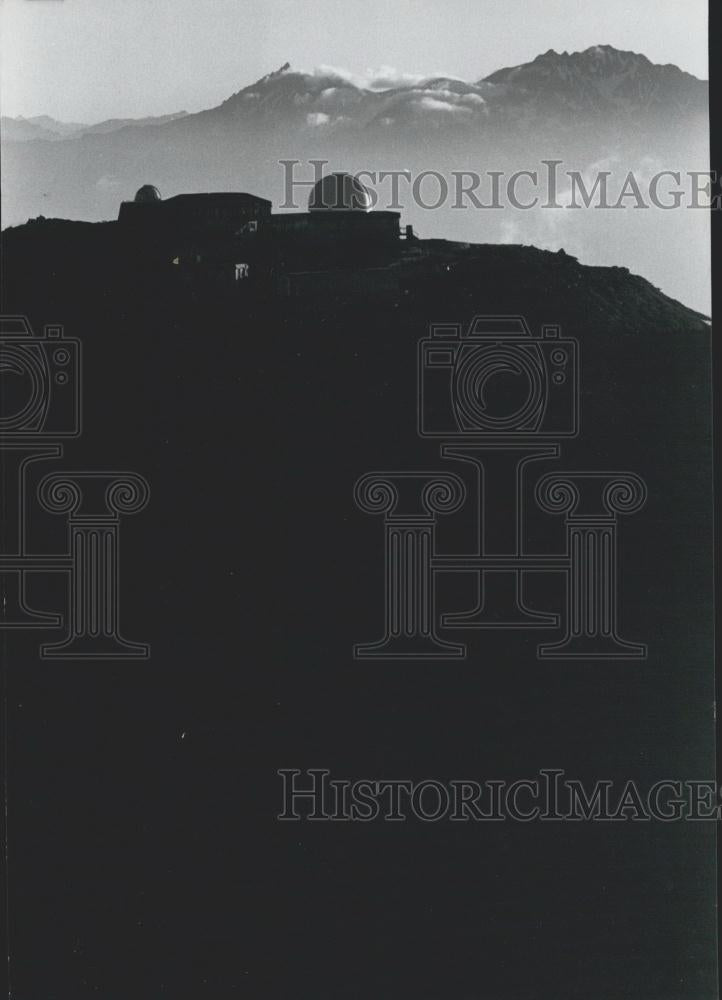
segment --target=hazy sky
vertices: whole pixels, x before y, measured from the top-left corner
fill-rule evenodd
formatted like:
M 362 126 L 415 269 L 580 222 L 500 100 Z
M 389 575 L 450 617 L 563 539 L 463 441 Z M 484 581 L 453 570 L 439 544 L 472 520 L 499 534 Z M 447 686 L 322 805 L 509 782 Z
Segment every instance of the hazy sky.
M 3 115 L 49 115 L 66 120 L 92 122 L 111 117 L 157 114 L 210 107 L 286 61 L 303 70 L 327 64 L 360 74 L 387 66 L 401 73 L 446 73 L 473 80 L 504 66 L 523 62 L 548 49 L 575 51 L 599 43 L 642 52 L 655 62 L 672 62 L 700 77 L 707 78 L 707 0 L 364 0 L 17 0 L 1 0 L 0 99 Z

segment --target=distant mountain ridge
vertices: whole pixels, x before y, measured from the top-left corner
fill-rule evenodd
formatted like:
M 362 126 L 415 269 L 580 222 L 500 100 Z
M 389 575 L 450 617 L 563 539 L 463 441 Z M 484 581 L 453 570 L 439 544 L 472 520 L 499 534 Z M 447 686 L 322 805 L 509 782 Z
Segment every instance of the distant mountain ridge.
M 607 44 L 572 53 L 549 50 L 528 63 L 500 69 L 474 83 L 451 77 L 435 77 L 391 87 L 362 86 L 340 72 L 328 71 L 309 73 L 293 70 L 288 62 L 235 93 L 214 108 L 192 114 L 183 111 L 158 117 L 111 119 L 92 125 L 59 122 L 46 116 L 2 119 L 2 136 L 5 141 L 59 140 L 115 131 L 127 127 L 159 126 L 183 119 L 229 116 L 252 124 L 272 120 L 280 124 L 329 130 L 433 124 L 467 127 L 480 124 L 506 124 L 526 118 L 594 117 L 612 114 L 639 117 L 653 112 L 672 116 L 705 111 L 709 85 L 673 65 L 656 65 L 642 54 L 618 50 Z
M 692 110 L 703 107 L 707 99 L 708 84 L 670 64 L 662 65 L 654 64 L 643 54 L 618 50 L 608 45 L 598 45 L 576 53 L 558 53 L 552 48 L 529 63 L 499 70 L 480 81 L 508 88 L 518 94 L 526 94 L 538 107 L 541 100 L 556 98 L 577 109 L 585 107 L 617 112 L 631 109 Z
M 26 118 L 21 116 L 15 117 L 2 116 L 0 120 L 0 135 L 3 141 L 18 141 L 22 142 L 40 139 L 51 141 L 58 141 L 83 135 L 109 133 L 128 126 L 161 125 L 187 115 L 186 110 L 161 116 L 140 118 L 107 119 L 93 125 L 60 121 L 49 116 L 43 115 Z
M 608 44 L 573 53 L 549 51 L 524 64 L 501 69 L 472 83 L 452 77 L 438 77 L 386 88 L 363 86 L 334 71 L 306 73 L 293 70 L 288 63 L 229 97 L 217 108 L 200 114 L 230 114 L 254 123 L 274 116 L 288 125 L 294 123 L 327 130 L 434 124 L 466 128 L 482 125 L 508 125 L 526 119 L 551 119 L 562 123 L 574 115 L 574 125 L 613 115 L 635 118 L 657 115 L 676 117 L 707 111 L 708 84 L 673 65 L 656 65 L 642 54 L 618 50 Z

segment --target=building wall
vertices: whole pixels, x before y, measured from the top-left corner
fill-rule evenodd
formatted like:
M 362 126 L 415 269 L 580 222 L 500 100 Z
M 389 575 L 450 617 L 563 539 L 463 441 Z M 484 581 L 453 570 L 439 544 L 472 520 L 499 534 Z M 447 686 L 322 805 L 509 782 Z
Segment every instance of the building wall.
M 400 232 L 400 214 L 395 212 L 369 212 L 328 210 L 324 211 L 297 213 L 280 213 L 271 215 L 271 226 L 273 233 L 285 238 L 297 238 L 323 240 L 336 240 L 340 239 L 382 241 L 398 241 Z
M 400 213 L 333 210 L 311 212 L 271 214 L 271 202 L 244 193 L 182 194 L 163 201 L 122 202 L 118 218 L 131 246 L 142 247 L 183 272 L 200 278 L 202 273 L 225 280 L 242 283 L 270 280 L 271 273 L 288 275 L 286 294 L 310 295 L 315 293 L 346 296 L 366 293 L 376 295 L 399 290 L 396 273 L 389 268 L 401 255 Z M 236 277 L 238 265 L 249 265 L 240 269 L 241 277 Z
M 118 221 L 126 225 L 167 230 L 188 234 L 200 231 L 231 232 L 247 228 L 249 223 L 256 223 L 257 228 L 262 227 L 271 216 L 271 202 L 245 193 L 215 193 L 195 195 L 179 195 L 164 201 L 150 202 L 122 202 Z

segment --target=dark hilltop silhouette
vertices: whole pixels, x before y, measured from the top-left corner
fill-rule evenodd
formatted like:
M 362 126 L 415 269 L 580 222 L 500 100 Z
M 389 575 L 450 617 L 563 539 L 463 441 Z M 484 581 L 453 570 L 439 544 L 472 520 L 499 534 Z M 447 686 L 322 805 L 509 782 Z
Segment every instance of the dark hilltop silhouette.
M 253 303 L 281 309 L 286 302 L 312 310 L 337 308 L 350 303 L 410 310 L 440 300 L 469 308 L 481 296 L 501 311 L 514 311 L 516 296 L 527 309 L 532 302 L 572 316 L 579 310 L 588 326 L 625 331 L 706 331 L 706 317 L 674 301 L 627 268 L 586 266 L 562 249 L 555 253 L 521 245 L 476 244 L 442 239 L 421 239 L 396 211 L 371 210 L 371 195 L 354 176 L 341 172 L 326 175 L 311 191 L 306 211 L 273 213 L 270 200 L 242 192 L 180 194 L 164 199 L 156 185 L 143 184 L 131 200 L 121 201 L 116 222 L 96 224 L 38 217 L 3 234 L 8 269 L 6 288 L 40 284 L 44 294 L 74 312 L 90 292 L 132 300 L 139 290 L 169 289 L 176 301 L 220 302 L 239 315 Z
M 711 649 L 711 582 L 705 574 L 711 543 L 710 329 L 706 320 L 623 267 L 586 266 L 572 255 L 524 246 L 421 238 L 398 213 L 368 211 L 362 187 L 347 174 L 322 181 L 307 210 L 282 214 L 254 190 L 163 195 L 163 184 L 149 172 L 108 223 L 39 218 L 2 233 L 4 311 L 27 315 L 37 336 L 46 324 L 60 324 L 83 344 L 83 435 L 66 446 L 65 467 L 134 469 L 150 482 L 150 504 L 123 533 L 123 619 L 130 633 L 151 643 L 152 659 L 141 664 L 36 664 L 37 635 L 15 634 L 11 745 L 32 746 L 32 754 L 15 749 L 10 797 L 16 880 L 10 884 L 14 975 L 28 997 L 96 995 L 111 1000 L 132 996 L 221 997 L 236 983 L 248 997 L 388 998 L 608 998 L 699 1000 L 714 990 L 713 823 L 279 824 L 279 767 L 327 767 L 339 778 L 518 779 L 555 766 L 582 781 L 698 777 L 699 762 L 713 756 Z M 417 434 L 417 353 L 431 323 L 467 325 L 476 314 L 523 316 L 534 336 L 549 323 L 579 342 L 580 431 L 544 469 L 631 470 L 647 484 L 647 506 L 623 527 L 620 561 L 622 628 L 649 645 L 647 661 L 538 661 L 534 629 L 468 635 L 468 660 L 358 663 L 352 645 L 381 633 L 384 582 L 382 525 L 354 506 L 354 483 L 367 471 L 443 468 L 438 444 Z M 534 523 L 539 551 L 558 551 L 564 540 L 561 518 Z M 559 580 L 535 584 L 538 607 L 552 609 L 564 599 Z M 46 941 L 41 963 L 23 927 L 32 920 Z M 446 551 L 461 551 L 453 528 L 440 528 Z M 461 602 L 474 602 L 473 581 L 461 580 Z

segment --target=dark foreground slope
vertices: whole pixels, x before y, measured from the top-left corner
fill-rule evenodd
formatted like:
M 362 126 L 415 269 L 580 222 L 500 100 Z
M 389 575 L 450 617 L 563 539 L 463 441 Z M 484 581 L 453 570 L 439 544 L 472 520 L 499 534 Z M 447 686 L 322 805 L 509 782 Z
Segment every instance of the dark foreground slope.
M 418 240 L 413 244 L 424 252 L 418 259 L 409 258 L 401 270 L 401 292 L 391 309 L 402 308 L 401 323 L 439 301 L 439 296 L 450 301 L 454 309 L 508 312 L 540 309 L 548 320 L 582 322 L 586 337 L 613 329 L 617 335 L 629 332 L 698 332 L 706 328 L 704 317 L 667 296 L 626 268 L 583 266 L 575 257 L 519 245 L 478 245 L 438 240 Z M 242 321 L 249 308 L 232 304 L 235 298 L 221 288 L 178 280 L 168 256 L 161 260 L 155 248 L 127 244 L 116 223 L 91 223 L 41 218 L 25 225 L 11 228 L 3 232 L 6 306 L 14 308 L 23 296 L 46 307 L 70 310 L 70 316 L 104 302 L 131 309 L 135 303 L 158 311 L 158 319 L 195 300 L 204 308 L 228 311 L 229 321 Z M 332 284 L 320 299 L 306 300 L 301 311 L 327 317 L 344 304 L 344 293 L 334 292 Z M 284 300 L 267 290 L 253 299 L 262 302 L 270 320 L 282 316 Z M 376 299 L 366 297 L 365 310 L 374 310 Z M 299 303 L 294 301 L 286 312 L 296 313 Z
M 142 257 L 121 255 L 112 226 L 47 221 L 4 233 L 4 312 L 27 312 L 35 327 L 57 322 L 84 344 L 84 434 L 66 447 L 62 468 L 137 470 L 151 483 L 151 504 L 122 526 L 122 617 L 127 635 L 153 644 L 148 663 L 40 663 L 35 634 L 9 636 L 11 909 L 17 996 L 185 997 L 454 998 L 712 998 L 714 976 L 714 830 L 706 823 L 280 823 L 280 767 L 328 767 L 336 778 L 518 779 L 555 767 L 588 782 L 712 777 L 714 697 L 711 660 L 709 330 L 703 319 L 621 269 L 587 268 L 569 258 L 524 247 L 434 245 L 425 264 L 408 265 L 396 297 L 303 301 L 238 296 L 180 282 Z M 547 635 L 533 630 L 453 634 L 470 645 L 466 661 L 355 662 L 351 646 L 382 635 L 382 524 L 353 506 L 353 482 L 370 469 L 452 469 L 474 486 L 473 477 L 416 435 L 416 346 L 431 322 L 466 322 L 475 314 L 523 314 L 533 330 L 552 322 L 581 344 L 582 433 L 537 470 L 633 470 L 647 482 L 647 505 L 622 523 L 620 629 L 650 647 L 647 661 L 538 661 L 534 649 Z M 564 534 L 556 517 L 534 521 L 538 550 L 558 551 Z M 468 547 L 472 522 L 439 537 L 448 552 Z M 550 580 L 532 595 L 540 607 L 559 607 L 559 581 Z M 472 606 L 473 582 L 458 598 Z M 36 605 L 48 599 L 36 582 Z

